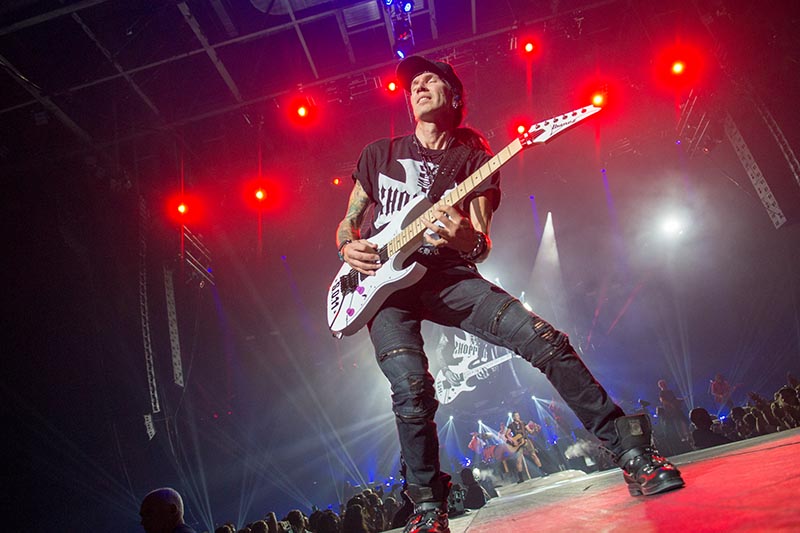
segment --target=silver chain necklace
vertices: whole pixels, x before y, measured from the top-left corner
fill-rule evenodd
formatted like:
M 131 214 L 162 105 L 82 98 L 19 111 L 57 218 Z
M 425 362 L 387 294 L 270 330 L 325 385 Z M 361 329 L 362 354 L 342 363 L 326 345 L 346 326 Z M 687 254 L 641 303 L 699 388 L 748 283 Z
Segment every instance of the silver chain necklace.
M 427 192 L 432 185 L 439 170 L 441 165 L 434 167 L 434 163 L 427 149 L 423 148 L 420 143 L 415 134 L 412 137 L 413 142 L 421 158 L 426 171 L 419 174 L 418 185 L 422 190 Z M 447 141 L 444 149 L 434 157 L 438 160 L 441 160 L 445 153 L 449 148 L 454 138 L 451 136 Z

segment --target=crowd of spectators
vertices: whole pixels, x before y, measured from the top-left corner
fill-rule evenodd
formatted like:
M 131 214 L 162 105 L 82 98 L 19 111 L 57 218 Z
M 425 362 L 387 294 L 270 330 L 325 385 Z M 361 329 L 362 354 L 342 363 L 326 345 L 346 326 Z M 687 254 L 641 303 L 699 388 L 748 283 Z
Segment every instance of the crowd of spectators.
M 695 407 L 687 413 L 675 406 L 682 400 L 674 396 L 663 381 L 659 383 L 661 403 L 654 418 L 654 438 L 656 446 L 663 452 L 672 455 L 729 443 L 780 431 L 800 427 L 800 381 L 789 374 L 787 384 L 774 393 L 772 401 L 754 392 L 748 393 L 746 404 L 738 406 L 729 403 L 727 416 L 713 416 L 704 407 Z M 292 510 L 279 520 L 272 511 L 262 519 L 238 528 L 232 522 L 218 526 L 213 533 L 378 533 L 403 526 L 412 509 L 410 502 L 404 498 L 399 483 L 385 493 L 381 485 L 371 489 L 357 490 L 352 487 L 345 493 L 349 500 L 337 510 L 315 510 L 308 516 L 299 510 Z M 147 533 L 193 533 L 194 531 L 183 523 L 183 505 L 179 495 L 173 489 L 159 489 L 147 495 L 142 506 L 142 523 Z M 482 507 L 496 492 L 488 490 L 474 478 L 471 468 L 464 468 L 460 474 L 461 484 L 454 484 L 452 494 L 457 494 L 462 509 L 476 509 Z M 602 454 L 594 447 L 586 445 L 578 455 L 587 457 L 591 455 L 597 463 L 596 468 L 603 469 Z M 606 467 L 613 466 L 605 460 Z M 575 437 L 580 442 L 589 443 Z
M 691 428 L 683 433 L 680 429 L 681 425 L 674 422 L 673 416 L 685 416 L 686 412 L 670 415 L 668 410 L 658 411 L 656 430 L 654 433 L 659 449 L 670 456 L 688 451 L 701 449 L 795 428 L 800 427 L 800 380 L 788 373 L 787 383 L 774 393 L 771 400 L 755 392 L 749 392 L 743 405 L 736 405 L 729 400 L 719 407 L 719 416 L 713 415 L 704 407 L 696 407 L 688 411 L 688 419 L 691 423 Z
M 212 533 L 376 533 L 402 527 L 413 510 L 411 503 L 402 496 L 396 485 L 388 494 L 379 486 L 374 489 L 365 489 L 352 496 L 337 512 L 333 510 L 314 510 L 309 516 L 297 509 L 289 511 L 283 519 L 278 519 L 274 512 L 267 513 L 264 518 L 238 528 L 232 523 L 219 525 Z M 179 510 L 175 504 L 169 512 L 170 504 L 180 500 L 178 493 L 172 489 L 160 489 L 148 495 L 143 504 L 142 523 L 147 533 L 196 533 L 183 523 L 182 501 Z M 469 469 L 464 469 L 460 475 L 465 486 L 454 484 L 452 493 L 459 494 L 460 502 L 473 509 L 482 507 L 489 498 L 488 493 L 477 483 Z M 170 496 L 164 505 L 166 511 L 155 519 L 151 510 L 154 500 L 153 494 Z M 160 503 L 165 498 L 155 498 Z

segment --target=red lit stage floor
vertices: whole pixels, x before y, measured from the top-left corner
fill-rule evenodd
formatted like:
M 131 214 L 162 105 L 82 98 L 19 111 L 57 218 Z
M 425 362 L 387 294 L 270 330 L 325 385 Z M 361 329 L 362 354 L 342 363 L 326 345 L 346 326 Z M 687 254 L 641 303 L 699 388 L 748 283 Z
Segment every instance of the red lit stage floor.
M 800 531 L 800 429 L 788 431 L 673 457 L 686 482 L 687 487 L 655 496 L 634 498 L 629 495 L 619 469 L 587 475 L 582 472 L 570 471 L 499 488 L 500 497 L 492 500 L 484 508 L 451 519 L 451 533 L 503 533 L 599 531 L 665 532 Z

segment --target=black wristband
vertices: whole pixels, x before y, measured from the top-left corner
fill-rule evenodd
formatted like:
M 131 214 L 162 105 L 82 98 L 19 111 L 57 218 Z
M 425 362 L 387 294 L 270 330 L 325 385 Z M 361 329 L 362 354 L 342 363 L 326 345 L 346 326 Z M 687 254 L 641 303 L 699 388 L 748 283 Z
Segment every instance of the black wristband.
M 339 246 L 337 252 L 338 252 L 338 256 L 341 261 L 344 262 L 343 249 L 346 245 L 351 243 L 354 242 L 350 239 L 345 239 Z
M 461 258 L 469 262 L 473 262 L 485 253 L 488 245 L 488 238 L 484 232 L 476 231 L 476 235 L 477 241 L 475 246 L 470 252 L 461 252 L 460 254 Z

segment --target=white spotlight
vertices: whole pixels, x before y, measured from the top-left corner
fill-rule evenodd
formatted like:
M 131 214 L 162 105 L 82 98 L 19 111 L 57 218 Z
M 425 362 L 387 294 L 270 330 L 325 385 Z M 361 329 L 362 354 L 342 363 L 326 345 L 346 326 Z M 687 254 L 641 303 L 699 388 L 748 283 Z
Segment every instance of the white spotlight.
M 686 229 L 686 222 L 682 217 L 673 214 L 664 218 L 661 223 L 661 230 L 663 234 L 669 237 L 674 238 L 684 233 Z
M 449 416 L 449 420 L 453 421 L 451 420 L 453 420 L 453 415 L 451 415 Z

